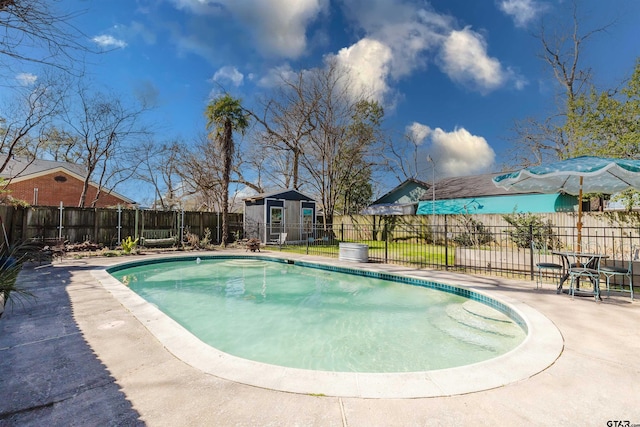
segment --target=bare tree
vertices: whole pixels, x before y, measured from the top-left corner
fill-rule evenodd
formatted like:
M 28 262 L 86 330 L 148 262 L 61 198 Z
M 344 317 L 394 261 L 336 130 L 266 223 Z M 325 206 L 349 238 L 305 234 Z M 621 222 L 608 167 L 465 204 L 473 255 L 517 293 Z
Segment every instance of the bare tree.
M 38 150 L 45 145 L 51 123 L 61 107 L 61 101 L 63 97 L 62 88 L 50 80 L 42 80 L 33 86 L 23 87 L 13 89 L 16 96 L 11 104 L 5 108 L 7 116 L 0 118 L 0 152 L 4 157 L 0 164 L 0 172 L 4 171 L 11 158 L 16 155 L 34 159 L 37 155 Z
M 381 160 L 380 153 L 384 151 L 384 140 L 380 127 L 383 115 L 382 107 L 376 102 L 369 99 L 364 92 L 356 92 L 348 71 L 332 61 L 324 68 L 308 74 L 309 80 L 306 97 L 313 100 L 314 109 L 312 117 L 313 129 L 305 145 L 301 159 L 309 187 L 313 189 L 321 202 L 325 215 L 325 220 L 332 218 L 339 199 L 345 197 L 352 185 L 359 181 L 359 193 L 362 193 L 362 176 L 367 176 L 375 166 L 379 165 Z
M 143 122 L 143 115 L 149 110 L 149 106 L 133 102 L 127 103 L 118 96 L 104 92 L 93 91 L 83 84 L 79 84 L 74 97 L 70 96 L 65 99 L 62 120 L 65 127 L 64 131 L 77 141 L 80 161 L 86 169 L 86 175 L 78 207 L 95 206 L 103 188 L 113 189 L 119 182 L 132 176 L 138 163 L 137 156 L 127 155 L 127 149 L 151 134 Z M 98 191 L 94 200 L 86 201 L 87 191 L 91 180 L 98 185 Z
M 592 69 L 580 65 L 585 43 L 596 34 L 607 31 L 613 22 L 586 32 L 581 31 L 581 18 L 578 12 L 578 0 L 574 0 L 570 3 L 572 24 L 569 28 L 560 23 L 551 29 L 542 24 L 538 35 L 542 48 L 540 56 L 551 72 L 558 88 L 556 95 L 554 110 L 543 119 L 530 117 L 516 122 L 513 131 L 515 135 L 513 139 L 514 145 L 512 152 L 513 162 L 518 165 L 523 166 L 540 163 L 547 160 L 570 157 L 575 154 L 577 141 L 573 131 L 566 125 L 568 115 L 580 114 L 575 101 L 587 92 L 592 79 Z
M 78 56 L 92 51 L 84 42 L 89 39 L 72 23 L 83 11 L 71 12 L 64 11 L 58 5 L 62 6 L 63 2 L 59 0 L 0 0 L 0 26 L 2 37 L 0 44 L 0 64 L 6 70 L 11 68 L 11 62 L 6 59 L 19 63 L 35 63 L 53 67 L 68 72 L 79 73 L 83 71 L 76 68 L 83 63 Z
M 389 149 L 383 155 L 386 161 L 386 170 L 394 176 L 397 180 L 400 183 L 408 179 L 419 179 L 425 181 L 432 179 L 426 176 L 431 168 L 425 163 L 428 155 L 422 144 L 411 132 L 403 134 L 401 139 L 393 144 L 389 144 Z
M 300 174 L 300 165 L 305 143 L 309 140 L 311 134 L 315 129 L 316 124 L 313 118 L 318 99 L 310 97 L 311 93 L 308 89 L 310 73 L 306 71 L 300 71 L 294 78 L 282 78 L 272 98 L 262 101 L 263 111 L 261 116 L 252 111 L 247 110 L 264 129 L 260 136 L 262 146 L 269 151 L 269 157 L 272 161 L 270 169 L 274 172 L 273 181 L 282 180 L 281 185 L 285 188 L 291 188 L 299 190 L 302 185 Z
M 339 204 L 343 210 L 351 210 L 371 193 L 371 175 L 374 168 L 384 161 L 382 156 L 384 140 L 381 129 L 383 110 L 377 102 L 371 100 L 364 91 L 357 91 L 348 70 L 341 66 L 335 61 L 329 61 L 324 67 L 301 72 L 290 78 L 283 78 L 280 86 L 273 97 L 262 101 L 263 110 L 260 114 L 250 112 L 263 129 L 259 143 L 270 156 L 270 166 L 275 166 L 275 176 L 271 181 L 279 182 L 288 188 L 311 191 L 321 203 L 326 218 L 330 218 Z
M 158 144 L 150 139 L 135 147 L 138 153 L 137 157 L 140 161 L 140 167 L 136 171 L 135 178 L 140 181 L 148 183 L 152 185 L 154 190 L 154 195 L 153 206 L 159 206 L 164 210 L 176 209 L 183 205 L 183 197 L 186 193 L 183 188 L 183 183 L 180 177 L 181 154 L 185 149 L 184 145 L 177 141 L 171 141 L 166 143 Z

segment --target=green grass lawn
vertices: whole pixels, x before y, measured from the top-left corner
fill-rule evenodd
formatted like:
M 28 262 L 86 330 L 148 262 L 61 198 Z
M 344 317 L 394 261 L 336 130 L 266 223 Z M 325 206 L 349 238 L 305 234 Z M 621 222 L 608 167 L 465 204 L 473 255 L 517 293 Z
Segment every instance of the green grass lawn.
M 438 265 L 445 266 L 445 246 L 439 245 L 402 242 L 390 242 L 387 247 L 387 259 L 391 262 L 404 263 L 422 265 Z M 327 244 L 321 245 L 313 244 L 309 246 L 303 245 L 298 246 L 290 245 L 283 246 L 281 250 L 285 252 L 335 257 L 339 255 L 339 246 L 337 242 L 336 244 Z M 370 259 L 385 259 L 385 242 L 381 241 L 359 241 L 354 243 L 360 243 L 368 245 L 368 253 Z M 449 248 L 448 255 L 448 265 L 453 266 L 455 259 L 453 248 Z

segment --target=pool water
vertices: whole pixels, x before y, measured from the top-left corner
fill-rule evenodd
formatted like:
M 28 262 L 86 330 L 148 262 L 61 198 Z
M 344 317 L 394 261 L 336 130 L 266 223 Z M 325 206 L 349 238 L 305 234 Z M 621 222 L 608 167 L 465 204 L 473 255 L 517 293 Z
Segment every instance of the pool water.
M 148 264 L 112 271 L 112 275 L 176 321 L 204 342 L 222 351 L 243 358 L 276 365 L 305 369 L 344 372 L 412 372 L 455 367 L 494 358 L 511 350 L 521 343 L 526 335 L 522 328 L 501 312 L 479 302 L 451 293 L 424 287 L 314 268 L 250 258 L 185 260 Z

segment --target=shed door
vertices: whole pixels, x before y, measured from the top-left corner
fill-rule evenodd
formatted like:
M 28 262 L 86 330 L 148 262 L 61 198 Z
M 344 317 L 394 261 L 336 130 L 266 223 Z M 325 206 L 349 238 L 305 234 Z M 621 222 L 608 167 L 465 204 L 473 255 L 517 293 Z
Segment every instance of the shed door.
M 284 201 L 280 200 L 267 200 L 267 226 L 268 234 L 267 238 L 270 240 L 279 238 L 279 233 L 283 233 L 285 224 L 284 209 Z

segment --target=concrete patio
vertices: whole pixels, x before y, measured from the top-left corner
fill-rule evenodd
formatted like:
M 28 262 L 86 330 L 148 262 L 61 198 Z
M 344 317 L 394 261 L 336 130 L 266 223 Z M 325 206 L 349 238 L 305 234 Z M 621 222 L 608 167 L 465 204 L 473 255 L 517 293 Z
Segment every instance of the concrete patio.
M 99 425 L 128 425 L 313 426 L 550 425 L 606 426 L 608 421 L 627 420 L 631 424 L 640 423 L 639 387 L 640 381 L 640 309 L 625 296 L 613 296 L 598 304 L 591 298 L 570 298 L 566 295 L 557 295 L 551 284 L 537 291 L 534 282 L 463 275 L 390 266 L 377 267 L 400 273 L 429 277 L 436 281 L 456 282 L 532 308 L 550 320 L 559 330 L 564 341 L 561 353 L 546 369 L 529 377 L 484 391 L 429 398 L 378 398 L 338 397 L 277 391 L 233 381 L 205 372 L 180 359 L 134 315 L 134 310 L 125 307 L 97 278 L 104 267 L 126 261 L 122 258 L 89 258 L 74 260 L 67 258 L 52 265 L 33 266 L 23 269 L 19 282 L 38 297 L 8 307 L 0 321 L 0 425 L 40 426 Z

